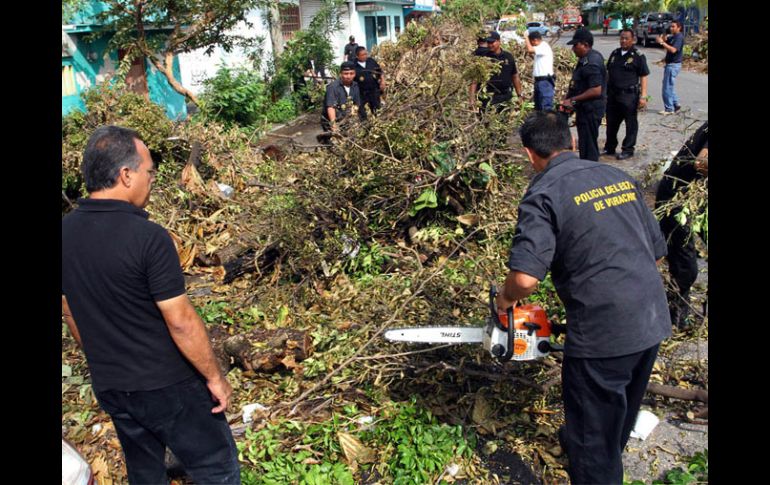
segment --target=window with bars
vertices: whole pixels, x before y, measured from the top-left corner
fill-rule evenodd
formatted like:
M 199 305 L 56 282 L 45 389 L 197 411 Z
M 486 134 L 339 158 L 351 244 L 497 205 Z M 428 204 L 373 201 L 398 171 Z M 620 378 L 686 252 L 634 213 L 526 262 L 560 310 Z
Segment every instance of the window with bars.
M 62 65 L 62 96 L 71 96 L 77 94 L 77 88 L 75 83 L 75 79 L 73 66 L 69 65 Z
M 279 17 L 282 35 L 284 41 L 288 41 L 293 37 L 294 33 L 301 29 L 301 21 L 299 7 L 298 5 L 291 5 L 283 4 L 279 6 Z

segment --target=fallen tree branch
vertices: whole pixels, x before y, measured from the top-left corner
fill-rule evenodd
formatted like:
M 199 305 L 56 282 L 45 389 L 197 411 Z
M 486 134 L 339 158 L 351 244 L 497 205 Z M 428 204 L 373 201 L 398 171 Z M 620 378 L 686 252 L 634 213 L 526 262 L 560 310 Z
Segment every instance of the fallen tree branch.
M 698 401 L 708 403 L 708 391 L 700 389 L 686 389 L 653 383 L 649 383 L 647 389 L 649 393 L 682 400 Z

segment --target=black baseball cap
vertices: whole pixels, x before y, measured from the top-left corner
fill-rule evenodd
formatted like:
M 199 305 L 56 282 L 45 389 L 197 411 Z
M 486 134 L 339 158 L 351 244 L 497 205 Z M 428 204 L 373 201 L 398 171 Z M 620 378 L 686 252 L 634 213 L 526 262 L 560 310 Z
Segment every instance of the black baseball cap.
M 579 42 L 586 42 L 589 46 L 593 46 L 593 36 L 589 30 L 583 28 L 579 28 L 581 29 L 576 30 L 574 34 L 572 39 L 566 44 L 573 45 Z
M 354 62 L 346 61 L 342 63 L 340 67 L 340 71 L 355 70 L 355 66 Z
M 500 36 L 498 32 L 496 31 L 491 31 L 486 39 L 487 42 L 499 41 L 500 40 Z

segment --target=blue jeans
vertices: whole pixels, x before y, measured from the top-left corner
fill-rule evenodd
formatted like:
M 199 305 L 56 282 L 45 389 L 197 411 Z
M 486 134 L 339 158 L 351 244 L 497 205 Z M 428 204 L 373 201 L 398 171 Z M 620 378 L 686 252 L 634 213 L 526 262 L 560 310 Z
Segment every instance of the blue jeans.
M 674 111 L 675 106 L 679 106 L 679 100 L 674 89 L 675 79 L 681 70 L 681 63 L 670 63 L 665 65 L 662 89 L 662 95 L 665 111 Z
M 554 80 L 541 80 L 539 81 L 535 81 L 534 88 L 534 98 L 535 110 L 540 111 L 553 110 L 554 84 Z
M 216 406 L 206 385 L 198 375 L 176 384 L 157 390 L 128 392 L 112 390 L 95 392 L 101 406 L 111 417 L 125 456 L 129 483 L 133 485 L 168 484 L 164 460 L 166 445 L 181 462 L 185 470 L 197 484 L 241 484 L 237 450 L 229 427 L 223 413 L 212 414 L 211 409 Z

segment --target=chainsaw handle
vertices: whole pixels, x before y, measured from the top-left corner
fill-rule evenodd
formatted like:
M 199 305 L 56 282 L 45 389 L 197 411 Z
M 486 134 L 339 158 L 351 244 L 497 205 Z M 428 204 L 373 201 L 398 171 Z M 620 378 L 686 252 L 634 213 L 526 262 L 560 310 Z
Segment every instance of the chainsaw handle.
M 512 359 L 514 349 L 513 348 L 514 337 L 513 310 L 513 306 L 506 308 L 506 312 L 509 324 L 506 330 L 507 336 L 507 350 L 505 354 L 499 358 L 500 362 L 506 362 Z

